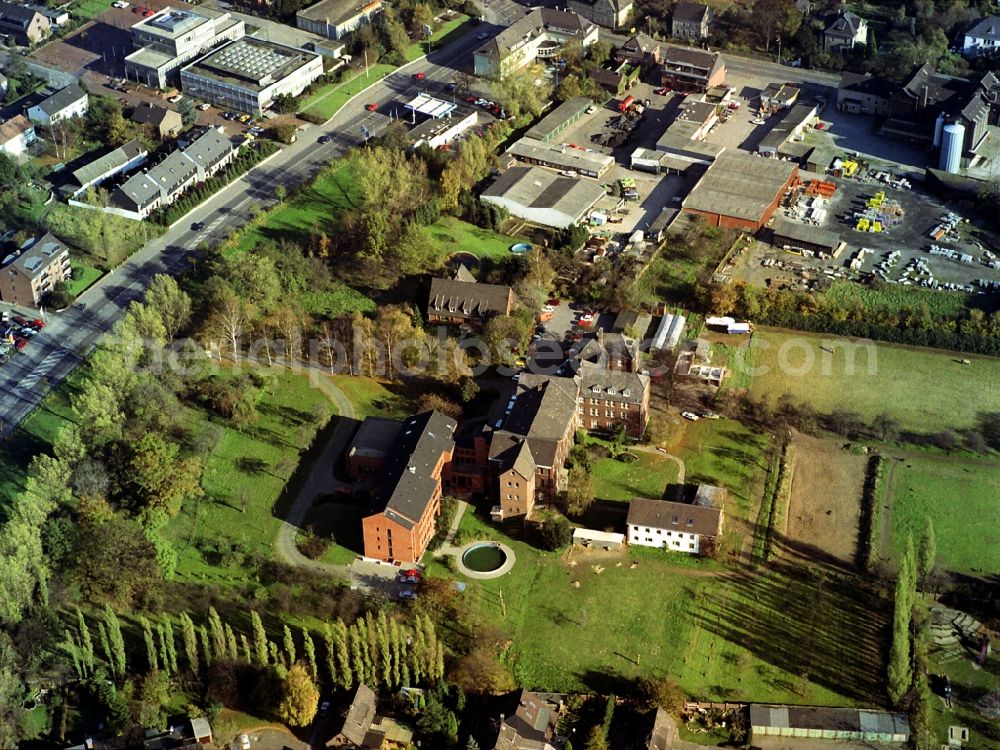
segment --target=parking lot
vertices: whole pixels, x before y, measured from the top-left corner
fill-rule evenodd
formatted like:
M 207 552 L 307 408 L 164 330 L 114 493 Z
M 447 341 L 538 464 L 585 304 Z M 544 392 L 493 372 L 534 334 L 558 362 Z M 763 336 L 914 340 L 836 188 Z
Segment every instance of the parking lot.
M 916 260 L 920 260 L 940 284 L 975 285 L 975 281 L 982 278 L 1000 281 L 1000 271 L 988 267 L 989 256 L 984 253 L 1000 246 L 1000 239 L 992 233 L 966 223 L 959 224 L 959 241 L 935 243 L 928 234 L 949 210 L 938 198 L 925 192 L 919 184 L 908 190 L 893 189 L 879 183 L 837 178 L 801 172 L 802 179 L 821 178 L 835 182 L 839 188 L 828 205 L 828 218 L 821 228 L 837 233 L 848 246 L 836 260 L 794 256 L 781 249 L 758 243 L 755 250 L 741 257 L 736 265 L 735 275 L 753 283 L 799 283 L 829 271 L 853 280 L 861 280 L 871 275 L 876 265 L 881 264 L 891 252 L 899 253 L 886 274 L 886 282 L 920 285 L 914 273 L 903 275 L 907 267 L 914 268 Z M 877 191 L 884 191 L 887 198 L 898 202 L 903 211 L 902 219 L 883 233 L 858 232 L 854 216 Z M 971 263 L 931 254 L 929 250 L 934 243 L 974 257 Z M 872 249 L 858 269 L 849 269 L 848 263 L 861 247 Z M 787 267 L 763 266 L 764 259 L 781 260 Z M 801 269 L 811 272 L 811 276 L 803 277 Z M 787 212 L 782 209 L 779 214 L 788 219 Z

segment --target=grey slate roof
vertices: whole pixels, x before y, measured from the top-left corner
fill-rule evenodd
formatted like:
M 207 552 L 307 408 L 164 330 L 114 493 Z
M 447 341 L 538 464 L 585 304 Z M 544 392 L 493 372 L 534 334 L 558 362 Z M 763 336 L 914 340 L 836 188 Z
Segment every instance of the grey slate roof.
M 631 525 L 690 533 L 706 536 L 717 536 L 721 527 L 722 510 L 671 501 L 643 498 L 635 498 L 630 502 L 627 520 L 627 524 Z
M 661 708 L 657 708 L 655 714 L 654 721 L 649 740 L 646 746 L 647 750 L 670 750 L 672 739 L 670 732 L 672 726 L 669 714 Z
M 353 744 L 358 746 L 362 746 L 366 734 L 371 726 L 376 714 L 376 695 L 365 683 L 360 683 L 357 687 L 352 701 L 344 718 L 344 722 L 339 735 Z
M 22 28 L 27 28 L 35 15 L 40 15 L 37 10 L 32 9 L 22 5 L 4 2 L 0 2 L 0 19 L 7 24 L 18 26 Z
M 659 46 L 658 42 L 644 32 L 640 32 L 629 39 L 622 45 L 621 49 L 633 54 L 646 54 L 651 52 Z
M 514 45 L 527 37 L 532 37 L 551 27 L 568 35 L 583 36 L 595 26 L 591 21 L 577 14 L 548 8 L 539 8 L 528 13 L 481 46 L 476 52 L 483 54 L 487 54 L 498 59 L 505 57 Z
M 437 411 L 431 411 L 406 419 L 403 424 L 402 431 L 383 467 L 383 489 L 378 500 L 379 511 L 405 528 L 412 528 L 422 516 L 427 505 L 437 488 L 438 480 L 431 476 L 431 472 L 444 452 L 451 452 L 453 445 L 452 436 L 457 425 L 454 420 Z
M 968 36 L 980 39 L 996 41 L 1000 40 L 1000 17 L 994 16 L 989 16 L 979 21 L 966 32 L 966 36 Z
M 20 273 L 29 278 L 34 278 L 38 276 L 58 257 L 67 250 L 66 246 L 51 233 L 46 232 L 17 254 L 13 254 L 4 259 L 4 268 L 17 269 Z
M 700 3 L 686 2 L 679 2 L 674 7 L 672 15 L 672 20 L 689 23 L 701 23 L 710 12 L 709 6 Z
M 862 22 L 861 18 L 852 12 L 845 10 L 840 13 L 826 29 L 824 33 L 829 35 L 842 36 L 846 38 L 853 38 L 856 34 Z
M 479 318 L 497 314 L 508 314 L 512 293 L 510 287 L 506 286 L 453 279 L 433 278 L 431 284 L 428 305 L 428 310 L 445 315 L 467 318 Z
M 367 417 L 358 428 L 348 450 L 348 457 L 384 458 L 392 449 L 402 429 L 402 422 L 398 420 L 379 417 Z
M 650 382 L 649 376 L 631 372 L 611 370 L 587 361 L 582 361 L 576 376 L 582 395 L 589 397 L 600 395 L 600 399 L 629 404 L 641 404 Z M 600 392 L 593 389 L 599 388 Z
M 540 693 L 522 690 L 517 707 L 513 714 L 503 719 L 500 725 L 499 735 L 493 750 L 538 750 L 550 746 L 556 746 L 557 727 L 563 696 L 558 694 Z
M 73 172 L 74 179 L 81 185 L 86 185 L 117 168 L 121 168 L 146 150 L 136 138 L 105 154 L 82 166 Z
M 569 177 L 558 176 L 539 168 L 529 167 L 515 167 L 508 170 L 483 191 L 483 196 L 507 199 L 531 208 L 551 208 L 575 217 L 581 216 L 606 195 L 604 189 L 595 182 Z
M 133 112 L 130 119 L 137 123 L 158 126 L 167 118 L 172 114 L 176 115 L 179 120 L 180 115 L 166 108 L 145 103 L 134 108 Z
M 75 104 L 82 99 L 86 99 L 88 95 L 78 84 L 74 83 L 59 90 L 40 102 L 37 106 L 50 117 Z
M 862 709 L 750 704 L 750 722 L 752 727 L 764 727 L 802 729 L 833 730 L 838 731 L 909 735 L 909 724 L 905 715 L 883 711 Z

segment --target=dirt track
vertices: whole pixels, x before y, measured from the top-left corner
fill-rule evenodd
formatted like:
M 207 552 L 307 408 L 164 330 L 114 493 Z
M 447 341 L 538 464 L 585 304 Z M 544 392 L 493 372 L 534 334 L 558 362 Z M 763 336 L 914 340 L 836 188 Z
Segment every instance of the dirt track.
M 854 454 L 842 448 L 842 441 L 822 439 L 799 435 L 794 438 L 794 461 L 787 535 L 793 540 L 815 548 L 849 565 L 855 561 L 864 479 L 868 456 Z

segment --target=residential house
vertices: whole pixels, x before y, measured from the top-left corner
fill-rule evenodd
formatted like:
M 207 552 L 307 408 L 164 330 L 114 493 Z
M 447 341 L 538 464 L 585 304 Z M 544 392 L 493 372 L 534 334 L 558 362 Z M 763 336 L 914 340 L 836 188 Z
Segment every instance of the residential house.
M 710 88 L 723 85 L 726 77 L 726 67 L 719 54 L 715 52 L 675 45 L 664 45 L 661 54 L 661 85 L 679 92 L 704 92 Z
M 26 3 L 25 6 L 42 14 L 49 20 L 50 28 L 55 27 L 62 27 L 69 23 L 71 16 L 66 6 L 49 8 L 43 5 L 31 3 Z
M 893 83 L 887 79 L 867 74 L 847 72 L 842 74 L 837 93 L 837 107 L 839 111 L 855 114 L 865 114 L 881 116 L 887 116 L 890 112 L 890 97 L 895 87 Z
M 633 9 L 633 0 L 569 0 L 567 6 L 568 10 L 586 18 L 601 26 L 613 29 L 617 29 L 625 25 Z
M 994 55 L 1000 45 L 1000 17 L 990 16 L 979 21 L 970 28 L 964 36 L 962 55 L 970 58 L 984 55 Z
M 598 27 L 590 20 L 576 13 L 548 8 L 538 8 L 527 13 L 494 37 L 486 41 L 474 53 L 474 71 L 476 75 L 486 77 L 494 75 L 504 77 L 533 64 L 537 61 L 543 63 L 558 57 L 563 44 L 571 40 L 578 40 L 583 50 L 598 39 Z
M 560 736 L 558 730 L 558 724 L 564 708 L 564 698 L 563 694 L 545 693 L 522 690 L 517 697 L 517 703 L 512 712 L 503 714 L 500 719 L 497 739 L 493 746 L 493 750 L 562 750 L 565 746 L 567 738 Z
M 191 186 L 209 179 L 233 161 L 237 152 L 237 146 L 217 128 L 207 128 L 185 146 L 170 153 L 160 162 L 149 169 L 135 175 L 111 193 L 111 207 L 115 213 L 138 220 L 144 219 L 157 209 L 171 204 Z
M 331 39 L 340 39 L 364 25 L 370 24 L 383 10 L 383 0 L 322 0 L 297 12 L 296 17 L 297 28 Z
M 449 279 L 441 278 L 432 278 L 426 314 L 429 323 L 471 324 L 482 325 L 490 318 L 496 315 L 510 315 L 514 302 L 514 293 L 510 287 L 502 285 L 478 283 L 464 265 L 460 265 L 453 277 Z
M 723 509 L 693 504 L 645 498 L 635 498 L 630 503 L 626 522 L 628 542 L 633 545 L 652 547 L 693 554 L 706 550 L 711 542 L 721 534 L 723 523 Z
M 148 156 L 148 152 L 138 139 L 133 139 L 122 146 L 112 150 L 74 170 L 72 174 L 74 182 L 79 186 L 72 191 L 76 196 L 91 187 L 99 185 L 104 181 L 116 175 L 131 170 L 145 162 Z
M 51 26 L 49 19 L 41 12 L 23 5 L 0 2 L 0 34 L 10 35 L 17 45 L 29 46 L 43 40 L 49 35 Z
M 440 500 L 442 492 L 442 472 L 451 460 L 454 447 L 453 436 L 456 425 L 454 420 L 436 411 L 432 411 L 405 419 L 401 432 L 385 459 L 380 474 L 380 487 L 374 498 L 370 512 L 362 521 L 364 556 L 388 562 L 417 563 L 435 532 L 436 517 L 440 514 Z
M 640 32 L 627 40 L 615 53 L 615 59 L 618 64 L 627 63 L 640 66 L 644 70 L 648 70 L 659 65 L 661 61 L 661 44 L 643 32 Z
M 339 728 L 327 745 L 327 747 L 356 749 L 364 747 L 364 740 L 376 716 L 377 706 L 377 699 L 374 691 L 361 681 L 355 689 L 353 699 L 339 719 Z
M 8 304 L 29 307 L 39 307 L 47 293 L 52 291 L 56 283 L 69 279 L 71 275 L 71 264 L 69 252 L 65 245 L 49 232 L 39 238 L 29 241 L 15 252 L 8 254 L 0 264 L 0 300 Z
M 33 124 L 24 115 L 17 115 L 0 124 L 0 151 L 12 157 L 17 157 L 23 155 L 31 145 L 35 143 L 37 138 Z
M 135 107 L 131 115 L 131 120 L 142 125 L 152 134 L 159 139 L 174 138 L 180 133 L 183 127 L 182 117 L 178 112 L 146 102 Z
M 847 9 L 840 11 L 822 32 L 822 43 L 824 51 L 837 53 L 850 52 L 857 45 L 867 44 L 868 38 L 868 27 L 866 21 Z
M 696 41 L 704 40 L 708 37 L 709 29 L 713 19 L 712 9 L 705 4 L 692 2 L 679 2 L 673 7 L 671 22 L 671 33 L 674 38 Z
M 784 83 L 769 83 L 762 91 L 760 97 L 760 110 L 772 114 L 790 108 L 798 99 L 801 89 Z
M 48 128 L 62 121 L 83 116 L 89 110 L 89 101 L 87 92 L 76 83 L 74 83 L 59 90 L 27 110 L 28 118 L 37 125 Z

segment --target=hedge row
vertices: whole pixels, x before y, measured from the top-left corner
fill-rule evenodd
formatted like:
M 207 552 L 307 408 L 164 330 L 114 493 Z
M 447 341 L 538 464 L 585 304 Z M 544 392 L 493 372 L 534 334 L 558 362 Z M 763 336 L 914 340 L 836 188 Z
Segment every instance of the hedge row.
M 861 567 L 868 572 L 874 571 L 878 559 L 881 530 L 881 487 L 885 473 L 885 460 L 880 454 L 871 456 L 868 463 L 863 491 L 860 541 L 859 550 Z

